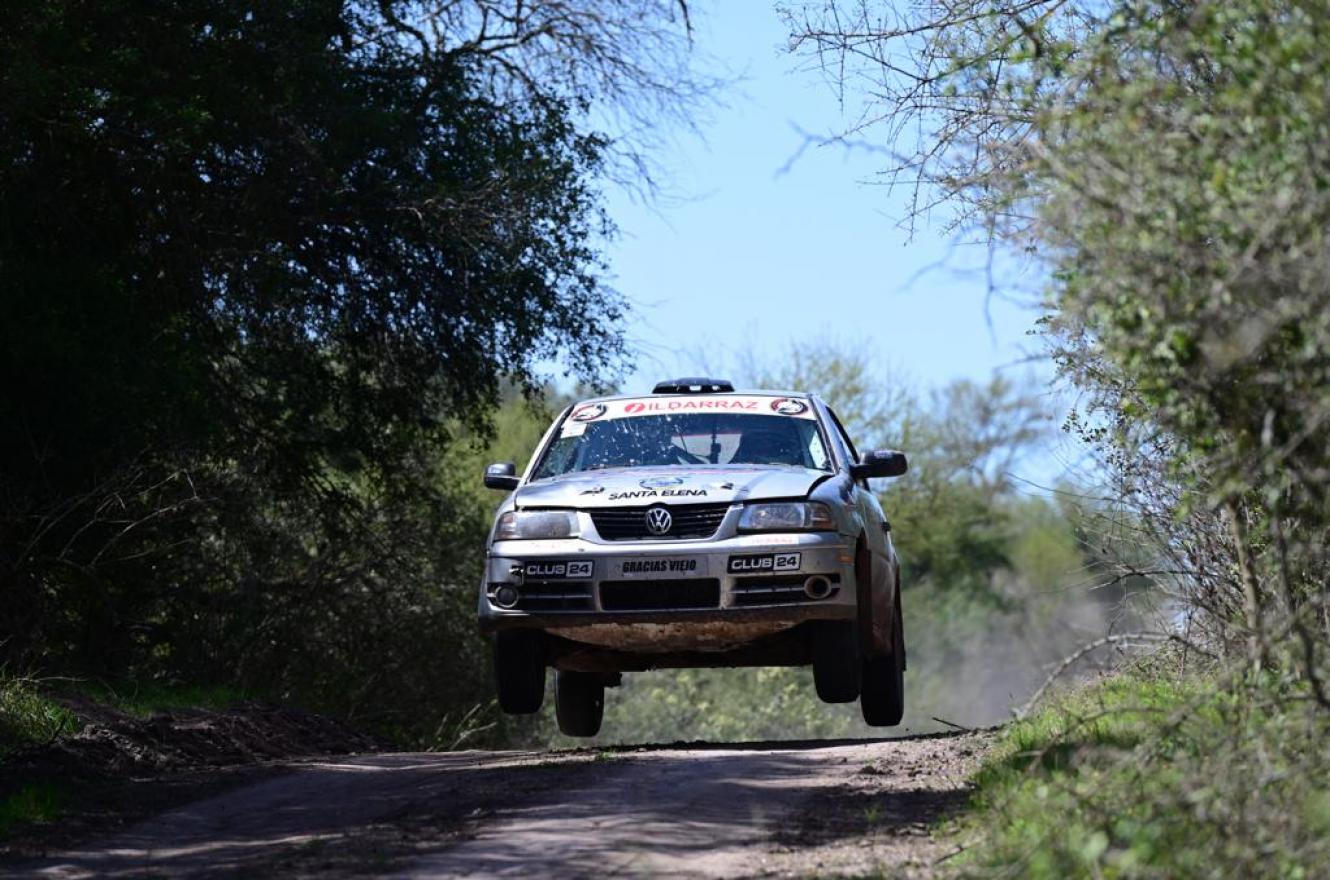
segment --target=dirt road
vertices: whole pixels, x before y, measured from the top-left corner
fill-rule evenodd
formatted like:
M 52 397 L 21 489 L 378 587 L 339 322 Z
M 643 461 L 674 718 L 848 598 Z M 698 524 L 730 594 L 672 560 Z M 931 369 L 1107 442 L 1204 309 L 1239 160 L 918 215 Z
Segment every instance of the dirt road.
M 128 830 L 43 860 L 0 869 L 0 877 L 84 877 L 371 876 L 425 878 L 462 877 L 745 877 L 862 874 L 880 867 L 892 876 L 928 876 L 948 847 L 932 833 L 937 823 L 964 803 L 963 779 L 987 740 L 983 733 L 870 741 L 671 747 L 546 753 L 492 752 L 381 755 L 295 764 L 267 779 L 168 812 Z

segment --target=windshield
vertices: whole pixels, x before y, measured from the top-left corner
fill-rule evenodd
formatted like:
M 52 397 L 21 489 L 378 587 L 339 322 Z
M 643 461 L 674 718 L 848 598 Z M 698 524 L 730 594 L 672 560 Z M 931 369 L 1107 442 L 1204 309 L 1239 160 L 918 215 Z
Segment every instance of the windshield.
M 809 403 L 797 398 L 731 397 L 708 397 L 699 399 L 657 398 L 589 404 L 577 407 L 561 425 L 559 436 L 549 445 L 531 478 L 541 479 L 567 473 L 609 468 L 716 465 L 780 465 L 830 471 L 831 463 Z

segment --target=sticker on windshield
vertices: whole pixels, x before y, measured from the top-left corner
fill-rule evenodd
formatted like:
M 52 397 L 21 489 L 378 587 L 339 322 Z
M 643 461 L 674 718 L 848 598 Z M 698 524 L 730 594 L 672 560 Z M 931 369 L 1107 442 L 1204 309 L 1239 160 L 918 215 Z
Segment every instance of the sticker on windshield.
M 577 422 L 588 422 L 597 419 L 606 413 L 607 409 L 606 405 L 602 403 L 593 403 L 581 407 L 572 413 L 570 420 Z
M 583 421 L 574 421 L 570 420 L 565 420 L 560 429 L 560 438 L 577 437 L 585 434 L 588 424 Z
M 793 416 L 801 415 L 808 411 L 809 407 L 805 401 L 794 398 L 778 398 L 770 404 L 771 410 L 782 415 Z
M 672 397 L 662 396 L 646 398 L 610 401 L 605 404 L 590 404 L 584 409 L 596 406 L 605 407 L 593 415 L 581 418 L 583 410 L 576 411 L 572 417 L 584 421 L 603 417 L 614 418 L 690 413 L 744 413 L 769 416 L 775 415 L 814 420 L 815 416 L 807 401 L 799 398 L 784 397 L 776 398 L 752 395 L 689 395 Z

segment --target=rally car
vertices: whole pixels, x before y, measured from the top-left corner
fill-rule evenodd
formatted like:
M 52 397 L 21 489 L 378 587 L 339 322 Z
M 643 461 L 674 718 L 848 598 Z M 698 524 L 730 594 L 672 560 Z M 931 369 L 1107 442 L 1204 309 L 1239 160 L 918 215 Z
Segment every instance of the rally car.
M 521 477 L 511 461 L 488 466 L 484 485 L 512 492 L 501 505 L 490 535 L 479 599 L 479 625 L 492 634 L 499 707 L 510 715 L 536 712 L 543 703 L 547 668 L 554 668 L 556 716 L 564 734 L 594 736 L 602 724 L 605 687 L 619 685 L 622 673 L 662 668 L 812 665 L 817 695 L 827 703 L 858 701 L 869 725 L 893 726 L 903 718 L 906 657 L 900 599 L 900 568 L 886 518 L 868 480 L 906 473 L 905 454 L 879 449 L 860 456 L 834 412 L 816 395 L 778 391 L 735 392 L 730 383 L 707 378 L 660 382 L 651 395 L 606 397 L 582 401 L 560 413 Z

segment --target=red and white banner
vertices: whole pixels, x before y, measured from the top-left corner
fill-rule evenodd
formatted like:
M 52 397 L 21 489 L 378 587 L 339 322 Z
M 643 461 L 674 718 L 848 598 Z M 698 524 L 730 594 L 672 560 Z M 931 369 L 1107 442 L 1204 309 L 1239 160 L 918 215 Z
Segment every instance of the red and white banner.
M 815 416 L 810 402 L 804 398 L 758 395 L 729 395 L 707 394 L 679 396 L 655 396 L 582 404 L 575 408 L 569 416 L 569 421 L 583 423 L 628 417 L 696 413 L 738 413 L 799 418 L 813 420 Z

